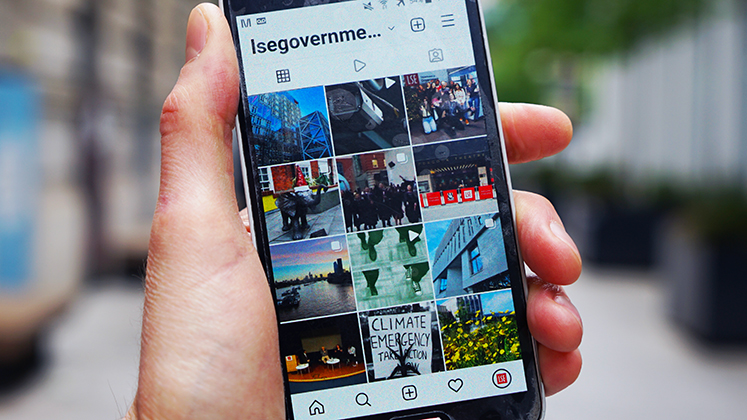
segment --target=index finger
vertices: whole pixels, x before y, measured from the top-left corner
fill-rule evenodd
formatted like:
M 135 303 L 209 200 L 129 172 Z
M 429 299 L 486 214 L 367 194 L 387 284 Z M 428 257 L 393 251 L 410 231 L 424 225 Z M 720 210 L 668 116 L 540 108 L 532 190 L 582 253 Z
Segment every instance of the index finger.
M 499 107 L 506 143 L 506 148 L 508 159 L 510 164 L 523 163 L 538 160 L 558 153 L 567 147 L 571 140 L 573 132 L 571 121 L 563 112 L 554 108 L 538 105 L 511 103 L 500 103 Z

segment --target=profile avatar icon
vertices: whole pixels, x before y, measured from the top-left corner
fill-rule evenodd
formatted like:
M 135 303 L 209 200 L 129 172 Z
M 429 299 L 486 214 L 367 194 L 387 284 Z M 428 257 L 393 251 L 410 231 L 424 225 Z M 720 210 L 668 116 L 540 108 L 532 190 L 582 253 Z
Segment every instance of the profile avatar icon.
M 442 49 L 431 49 L 433 50 L 429 50 L 428 55 L 429 53 L 429 60 L 434 63 L 436 62 L 440 62 L 444 61 L 444 57 Z

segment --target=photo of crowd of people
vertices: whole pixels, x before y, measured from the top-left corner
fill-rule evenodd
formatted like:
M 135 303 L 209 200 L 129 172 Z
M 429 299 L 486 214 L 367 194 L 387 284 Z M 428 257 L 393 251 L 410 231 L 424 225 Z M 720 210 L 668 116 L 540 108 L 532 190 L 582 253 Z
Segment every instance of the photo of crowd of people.
M 478 83 L 475 66 L 414 74 L 404 76 L 406 101 L 411 135 L 413 144 L 419 144 L 452 139 L 478 136 L 486 134 L 480 87 Z
M 406 149 L 395 149 L 358 155 L 337 160 L 346 230 L 350 232 L 417 223 L 421 220 L 420 206 L 415 179 L 415 168 L 411 150 Z
M 335 151 L 336 156 L 410 145 L 401 81 L 399 76 L 362 81 L 326 87 L 328 105 Z

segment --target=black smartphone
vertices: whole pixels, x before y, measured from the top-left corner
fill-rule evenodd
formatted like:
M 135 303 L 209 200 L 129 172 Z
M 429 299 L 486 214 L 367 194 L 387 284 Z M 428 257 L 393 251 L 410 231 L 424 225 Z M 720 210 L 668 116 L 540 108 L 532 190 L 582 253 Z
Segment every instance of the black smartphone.
M 270 282 L 276 305 L 288 419 L 410 419 L 414 420 L 539 419 L 543 415 L 544 397 L 536 361 L 536 346 L 527 328 L 525 279 L 517 239 L 508 167 L 480 4 L 473 0 L 220 0 L 232 30 L 240 65 L 242 97 L 237 125 L 248 206 L 256 244 Z

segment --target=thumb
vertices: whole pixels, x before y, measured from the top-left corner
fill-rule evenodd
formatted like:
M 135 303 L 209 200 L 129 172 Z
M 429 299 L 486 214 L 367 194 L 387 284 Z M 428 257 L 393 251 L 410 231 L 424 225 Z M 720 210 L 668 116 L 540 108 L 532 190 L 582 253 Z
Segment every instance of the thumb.
M 174 89 L 165 102 L 161 119 L 162 148 L 160 190 L 151 232 L 146 278 L 138 391 L 130 418 L 283 418 L 283 387 L 280 365 L 257 358 L 258 354 L 279 355 L 274 306 L 264 272 L 239 215 L 234 195 L 231 144 L 231 132 L 239 101 L 238 65 L 228 24 L 217 6 L 204 4 L 194 9 L 189 19 L 187 41 L 187 60 Z
M 189 18 L 186 49 L 187 61 L 181 72 L 178 82 L 165 102 L 161 117 L 162 154 L 161 159 L 161 182 L 158 206 L 184 206 L 197 211 L 206 210 L 215 218 L 215 208 L 227 209 L 235 213 L 236 203 L 233 182 L 233 166 L 231 149 L 232 131 L 239 101 L 238 65 L 229 27 L 220 10 L 212 4 L 202 4 L 193 10 Z

